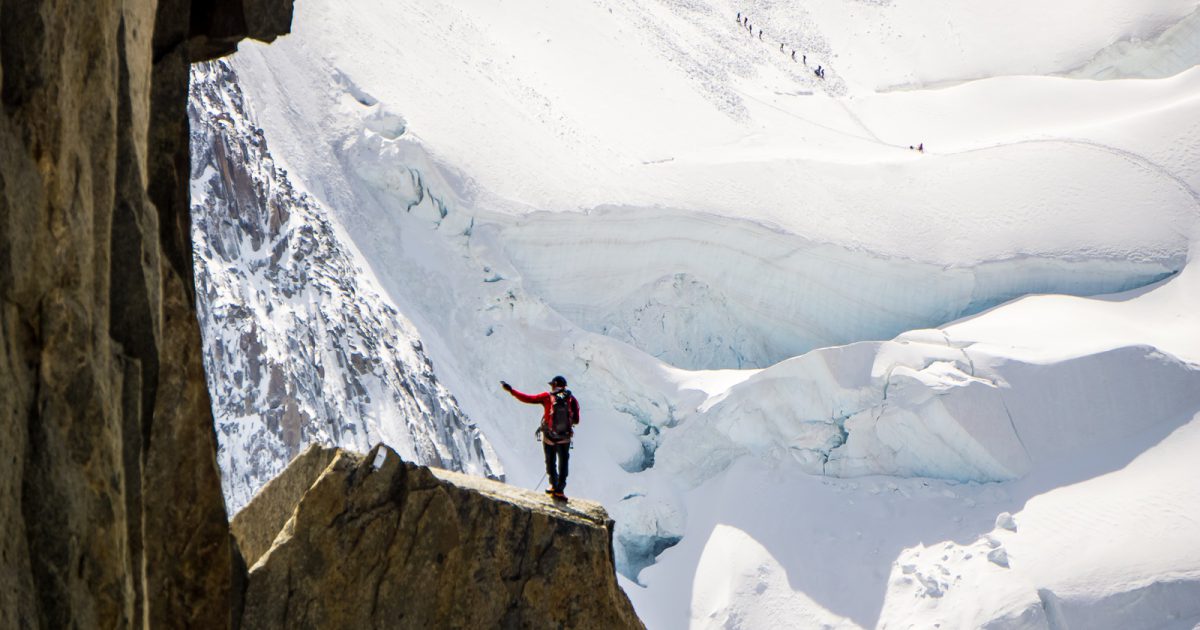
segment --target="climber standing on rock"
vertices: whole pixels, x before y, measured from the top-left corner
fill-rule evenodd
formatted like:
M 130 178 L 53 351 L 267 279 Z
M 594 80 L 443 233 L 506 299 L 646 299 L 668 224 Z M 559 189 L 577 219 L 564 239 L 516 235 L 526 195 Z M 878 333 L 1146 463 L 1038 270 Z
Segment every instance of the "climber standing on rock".
M 574 425 L 579 423 L 580 415 L 578 401 L 567 388 L 567 380 L 562 376 L 556 376 L 549 381 L 550 391 L 534 395 L 526 394 L 516 390 L 506 382 L 501 381 L 502 388 L 520 401 L 529 404 L 541 404 L 543 408 L 543 415 L 541 423 L 536 433 L 542 441 L 547 473 L 550 483 L 546 493 L 559 500 L 567 499 L 564 492 L 568 473 L 568 464 Z

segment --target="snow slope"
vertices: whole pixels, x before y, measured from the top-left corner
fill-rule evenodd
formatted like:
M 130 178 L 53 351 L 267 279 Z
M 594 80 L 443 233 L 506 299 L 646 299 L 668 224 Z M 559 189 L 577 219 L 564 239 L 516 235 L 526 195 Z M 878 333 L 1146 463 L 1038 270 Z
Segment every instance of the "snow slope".
M 1180 457 L 1166 465 L 1182 472 L 1148 484 L 1151 475 L 1116 473 L 1147 449 L 1184 452 L 1171 445 L 1195 426 L 1200 395 L 1200 267 L 1193 263 L 1180 275 L 1152 288 L 1100 298 L 1031 296 L 934 331 L 913 331 L 891 341 L 820 350 L 762 371 L 709 399 L 665 437 L 649 475 L 665 478 L 641 481 L 683 487 L 683 499 L 673 499 L 674 534 L 682 541 L 641 574 L 647 609 L 663 615 L 648 620 L 655 627 L 682 626 L 668 611 L 689 609 L 694 622 L 706 609 L 709 589 L 726 578 L 718 566 L 704 571 L 711 537 L 725 538 L 720 527 L 735 527 L 762 547 L 795 590 L 811 600 L 791 604 L 795 615 L 843 615 L 864 626 L 949 627 L 1036 627 L 1038 588 L 1058 592 L 1101 569 L 1102 575 L 1071 590 L 1069 609 L 1093 598 L 1121 608 L 1126 623 L 1105 624 L 1077 609 L 1069 615 L 1084 627 L 1149 627 L 1160 603 L 1195 623 L 1200 620 L 1185 604 L 1200 595 L 1195 557 L 1200 550 L 1196 529 L 1195 462 Z M 1078 530 L 1091 537 L 1094 565 L 1081 563 L 1052 574 L 1058 545 L 1077 529 L 1070 504 L 1058 509 L 1061 521 L 1027 538 L 1038 565 L 1029 572 L 1002 572 L 987 560 L 994 518 L 1026 506 L 1055 506 L 1062 486 L 1107 488 L 1103 480 L 1124 475 L 1123 491 L 1093 490 L 1092 499 L 1139 502 L 1149 495 L 1165 524 L 1152 531 L 1179 532 L 1163 537 L 1133 535 L 1141 521 L 1111 517 Z M 1122 565 L 1119 549 L 1135 546 L 1146 562 Z M 717 618 L 737 614 L 737 607 L 717 611 Z M 1142 587 L 1165 598 L 1137 596 Z M 733 596 L 739 607 L 753 604 Z
M 819 81 L 770 44 L 746 37 L 734 22 L 735 4 L 693 2 L 685 16 L 676 15 L 670 4 L 599 2 L 576 7 L 550 3 L 374 3 L 360 2 L 312 3 L 298 15 L 294 36 L 277 46 L 248 48 L 239 59 L 261 97 L 288 105 L 265 114 L 264 124 L 279 129 L 288 152 L 305 156 L 297 167 L 319 174 L 331 167 L 325 147 L 312 145 L 307 124 L 288 134 L 293 111 L 309 122 L 328 119 L 327 104 L 311 88 L 338 77 L 349 91 L 368 94 L 371 106 L 403 113 L 410 136 L 435 152 L 438 160 L 469 176 L 462 204 L 489 209 L 576 210 L 608 205 L 679 208 L 754 219 L 821 242 L 834 242 L 882 254 L 959 265 L 1020 255 L 1098 252 L 1176 261 L 1186 242 L 1175 229 L 1196 207 L 1194 196 L 1156 169 L 1127 164 L 1121 141 L 1098 147 L 1066 140 L 1092 141 L 1099 127 L 1126 126 L 1165 107 L 1185 107 L 1195 115 L 1196 76 L 1180 77 L 1171 88 L 1027 76 L 980 82 L 969 89 L 926 92 L 939 108 L 901 94 L 850 93 L 846 98 L 830 98 L 831 83 Z M 1078 45 L 1094 40 L 1099 48 L 1112 35 L 1099 14 L 1090 24 L 1100 32 L 1083 37 L 1076 22 L 1052 23 L 1045 36 Z M 1140 8 L 1130 31 L 1152 28 L 1195 3 L 1175 0 Z M 1006 8 L 1005 21 L 973 13 L 955 28 L 1021 28 L 1023 16 Z M 985 63 L 943 41 L 921 49 L 957 63 Z M 882 51 L 868 58 L 922 66 L 924 61 Z M 931 20 L 937 9 L 909 7 L 910 20 Z M 1183 149 L 1196 147 L 1194 124 L 1178 138 Z M 915 154 L 905 148 L 924 139 L 936 156 Z M 838 55 L 859 54 L 867 40 L 837 48 Z M 1166 168 L 1196 160 L 1194 152 L 1175 157 Z M 942 128 L 960 142 L 944 146 Z M 1020 143 L 1050 136 L 1058 143 Z M 777 21 L 787 24 L 798 16 L 782 13 Z M 936 120 L 948 111 L 958 112 L 952 120 Z M 935 120 L 911 118 L 925 111 Z M 903 14 L 892 5 L 889 20 Z M 827 28 L 814 21 L 813 34 Z
M 1003 512 L 1014 513 L 1022 536 L 1023 506 L 1059 503 L 1057 492 L 1115 476 L 1140 454 L 1166 449 L 1200 408 L 1196 265 L 1187 266 L 1200 210 L 1200 71 L 1174 50 L 1189 38 L 1196 0 L 977 4 L 839 1 L 818 6 L 770 2 L 596 0 L 588 3 L 310 0 L 298 8 L 293 34 L 267 47 L 248 45 L 232 60 L 274 153 L 352 245 L 345 254 L 418 331 L 440 382 L 487 437 L 511 482 L 533 487 L 542 475 L 533 408 L 522 408 L 495 386 L 501 377 L 528 390 L 563 372 L 582 401 L 584 415 L 572 463 L 571 492 L 601 500 L 618 520 L 615 553 L 639 612 L 652 628 L 967 624 L 1037 628 L 1035 602 L 1073 625 L 1089 596 L 1149 623 L 1152 604 L 1198 593 L 1191 578 L 1167 582 L 1196 568 L 1188 541 L 1152 547 L 1156 560 L 1098 584 L 1020 565 L 1015 546 L 1006 573 L 956 554 L 957 586 L 920 549 L 974 548 Z M 1030 528 L 1024 553 L 1041 553 L 1057 544 L 1045 529 Z M 1182 492 L 1163 500 L 1186 518 L 1197 504 Z M 766 31 L 761 40 L 734 20 L 739 10 Z M 1109 546 L 1135 544 L 1122 524 Z M 980 588 L 998 595 L 978 607 Z M 793 43 L 809 64 L 790 60 Z
M 1199 415 L 1118 471 L 1033 497 L 1016 516 L 1000 518 L 994 530 L 971 542 L 917 546 L 901 554 L 891 576 L 880 627 L 979 627 L 991 622 L 995 626 L 1061 628 L 1135 627 L 1192 629 L 1200 620 L 1200 548 L 1196 541 L 1197 524 L 1200 519 L 1200 481 L 1194 456 L 1200 445 Z

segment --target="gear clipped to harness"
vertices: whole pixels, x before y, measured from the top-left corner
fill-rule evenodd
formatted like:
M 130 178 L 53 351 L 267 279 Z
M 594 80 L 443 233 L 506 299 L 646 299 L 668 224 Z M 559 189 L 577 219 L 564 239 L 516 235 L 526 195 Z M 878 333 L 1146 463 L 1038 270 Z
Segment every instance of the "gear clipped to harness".
M 554 442 L 562 442 L 569 441 L 573 435 L 573 417 L 571 406 L 572 393 L 568 390 L 561 390 L 553 394 L 553 405 L 550 424 L 546 432 L 546 437 Z

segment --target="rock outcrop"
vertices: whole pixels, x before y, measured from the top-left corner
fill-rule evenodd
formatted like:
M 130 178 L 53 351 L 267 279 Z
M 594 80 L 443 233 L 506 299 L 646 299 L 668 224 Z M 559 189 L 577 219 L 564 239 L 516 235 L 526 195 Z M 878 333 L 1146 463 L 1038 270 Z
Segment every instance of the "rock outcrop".
M 311 448 L 259 493 L 238 517 L 234 530 L 246 558 L 257 557 L 249 572 L 242 623 L 243 628 L 401 627 L 412 628 L 642 628 L 616 578 L 612 554 L 612 522 L 599 504 L 576 500 L 559 506 L 545 496 L 494 481 L 406 463 L 391 448 L 377 446 L 366 456 Z M 312 477 L 315 463 L 331 461 L 297 501 L 296 487 Z M 280 527 L 269 549 L 261 552 L 264 527 Z
M 0 628 L 224 627 L 230 624 L 235 564 L 220 486 L 209 398 L 202 369 L 200 333 L 195 314 L 188 200 L 188 130 L 186 112 L 189 63 L 231 51 L 246 35 L 268 40 L 289 30 L 292 0 L 23 0 L 0 2 L 0 445 Z
M 231 521 L 231 529 L 242 557 L 247 566 L 253 566 L 261 556 L 267 552 L 304 495 L 340 452 L 337 448 L 313 445 L 293 459 L 282 473 L 266 484 L 255 496 L 255 500 L 238 513 Z

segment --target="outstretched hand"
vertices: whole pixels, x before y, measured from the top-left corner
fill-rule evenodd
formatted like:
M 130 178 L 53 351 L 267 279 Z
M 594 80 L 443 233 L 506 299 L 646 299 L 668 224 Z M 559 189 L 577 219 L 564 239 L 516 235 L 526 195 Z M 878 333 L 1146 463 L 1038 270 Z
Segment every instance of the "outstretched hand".
M 502 388 L 506 391 L 511 392 L 512 390 L 512 386 L 506 382 L 505 381 L 501 381 L 500 383 Z

